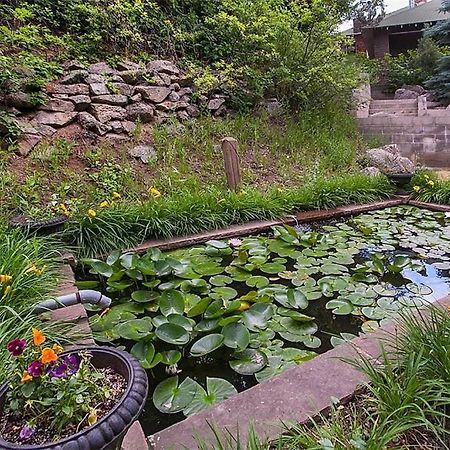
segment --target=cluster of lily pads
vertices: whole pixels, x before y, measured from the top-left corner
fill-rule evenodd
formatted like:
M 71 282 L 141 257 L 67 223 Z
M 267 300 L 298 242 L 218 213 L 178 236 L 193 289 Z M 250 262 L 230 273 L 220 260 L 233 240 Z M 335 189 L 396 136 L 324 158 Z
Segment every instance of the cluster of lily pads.
M 318 321 L 318 315 L 328 314 L 330 323 L 344 316 L 350 316 L 348 329 L 331 337 L 331 344 L 335 345 L 352 338 L 358 333 L 370 332 L 405 309 L 422 305 L 433 291 L 429 286 L 409 281 L 402 276 L 405 270 L 423 271 L 425 260 L 445 275 L 450 268 L 450 218 L 444 214 L 403 206 L 364 214 L 343 222 L 330 224 L 304 231 L 288 226 L 275 226 L 269 236 L 248 237 L 226 241 L 212 240 L 204 244 L 168 253 L 153 249 L 144 254 L 113 252 L 105 261 L 93 259 L 83 261 L 98 280 L 79 283 L 85 288 L 100 284 L 115 300 L 109 312 L 91 315 L 90 321 L 97 340 L 126 345 L 147 370 L 164 364 L 168 376 L 154 389 L 153 402 L 161 412 L 193 414 L 234 394 L 237 390 L 228 380 L 208 377 L 205 388 L 188 376 L 181 383 L 177 374 L 185 359 L 198 359 L 200 364 L 205 355 L 220 352 L 234 371 L 243 376 L 254 375 L 259 382 L 311 358 L 324 349 L 333 331 Z

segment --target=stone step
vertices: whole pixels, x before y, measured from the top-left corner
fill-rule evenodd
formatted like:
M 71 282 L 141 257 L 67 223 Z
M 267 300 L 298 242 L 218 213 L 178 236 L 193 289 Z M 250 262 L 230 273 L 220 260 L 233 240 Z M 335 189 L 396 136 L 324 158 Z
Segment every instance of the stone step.
M 369 111 L 380 112 L 378 111 L 395 112 L 403 112 L 401 111 L 410 112 L 417 112 L 417 108 L 412 108 L 408 107 L 402 108 L 375 108 L 371 107 L 370 109 L 369 107 Z
M 417 99 L 396 99 L 394 100 L 371 100 L 371 106 L 377 106 L 384 107 L 393 106 L 391 105 L 397 106 L 401 105 L 404 106 L 409 105 L 417 107 Z

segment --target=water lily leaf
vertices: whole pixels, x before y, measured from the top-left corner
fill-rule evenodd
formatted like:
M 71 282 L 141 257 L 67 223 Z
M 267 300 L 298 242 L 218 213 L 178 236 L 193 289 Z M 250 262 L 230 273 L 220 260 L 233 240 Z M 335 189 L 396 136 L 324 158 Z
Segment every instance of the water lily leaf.
M 233 280 L 231 277 L 224 275 L 218 275 L 214 276 L 209 279 L 209 283 L 213 285 L 214 286 L 220 287 L 224 286 L 233 282 Z
M 230 287 L 215 287 L 210 295 L 211 298 L 216 299 L 230 300 L 234 298 L 238 295 L 238 292 L 234 289 Z
M 230 367 L 236 372 L 242 375 L 252 375 L 257 372 L 261 370 L 267 363 L 267 357 L 261 351 L 254 349 L 247 348 L 247 349 L 234 355 L 234 359 L 230 360 L 229 363 Z
M 450 262 L 436 262 L 438 263 L 433 263 L 434 267 L 441 270 L 450 270 Z M 449 239 L 450 241 L 450 236 Z
M 315 348 L 313 349 L 319 348 L 322 344 L 321 340 L 317 336 L 307 335 L 302 342 L 303 342 L 304 345 L 309 348 Z
M 197 391 L 197 383 L 188 377 L 178 386 L 178 376 L 170 377 L 158 384 L 153 393 L 153 403 L 158 410 L 164 413 L 176 413 L 182 411 L 190 403 L 191 403 Z
M 249 344 L 250 340 L 250 334 L 247 328 L 243 324 L 239 323 L 231 323 L 224 326 L 222 330 L 222 334 L 224 338 L 224 345 L 230 348 L 237 349 L 242 352 Z
M 321 266 L 321 272 L 326 275 L 330 275 L 332 274 L 336 275 L 340 275 L 348 271 L 347 267 L 340 264 L 330 263 L 326 263 Z
M 326 309 L 332 309 L 333 314 L 340 315 L 347 315 L 352 313 L 354 308 L 352 304 L 348 301 L 344 299 L 339 300 L 335 299 L 336 300 L 331 300 L 327 302 L 326 307 Z
M 381 285 L 377 285 L 373 286 L 373 289 L 378 295 L 386 297 L 393 297 L 397 294 L 397 290 L 394 286 L 387 284 L 379 284 Z
M 99 285 L 99 281 L 76 281 L 76 287 L 79 289 L 96 289 Z M 120 284 L 128 284 L 126 283 L 117 283 Z M 110 286 L 110 285 L 108 282 L 108 286 Z
M 199 385 L 196 393 L 192 401 L 183 411 L 186 416 L 190 416 L 196 414 L 209 407 L 225 400 L 237 393 L 236 388 L 231 383 L 226 380 L 217 378 L 211 378 L 207 377 L 206 381 L 207 385 L 207 392 Z
M 234 279 L 232 280 L 240 282 L 245 281 L 252 276 L 251 272 L 245 270 L 238 267 L 233 266 L 229 266 L 224 270 Z
M 374 331 L 380 327 L 378 326 L 380 326 L 378 321 L 371 320 L 367 320 L 369 321 L 365 321 L 362 325 L 361 328 L 364 333 L 369 333 Z
M 160 353 L 161 355 L 161 362 L 166 365 L 170 365 L 169 366 L 177 364 L 180 360 L 182 356 L 181 352 L 180 352 L 176 350 L 168 350 L 170 351 L 165 351 Z
M 173 290 L 168 290 L 163 293 L 160 298 L 159 302 L 160 310 L 163 315 L 167 316 L 171 314 L 183 314 L 185 305 L 184 296 L 181 292 Z
M 263 288 L 269 285 L 270 283 L 269 279 L 263 276 L 252 276 L 246 280 L 246 284 L 250 287 Z
M 268 365 L 263 369 L 259 372 L 255 374 L 255 377 L 259 383 L 267 380 L 277 375 L 282 373 L 291 367 L 295 367 L 295 363 L 291 361 L 283 361 L 281 357 L 277 356 L 270 356 L 268 359 Z
M 254 331 L 258 331 L 267 327 L 267 321 L 269 320 L 273 313 L 272 305 L 262 303 L 258 303 L 251 306 L 251 308 L 244 312 L 242 316 L 243 321 L 245 325 L 249 330 Z
M 198 264 L 196 264 L 193 268 L 195 272 L 201 275 L 207 276 L 211 276 L 221 274 L 224 270 L 224 268 L 219 264 L 212 261 L 211 262 L 207 262 Z
M 265 273 L 272 274 L 276 274 L 285 270 L 286 270 L 286 266 L 281 263 L 273 262 L 268 262 L 270 263 L 266 263 L 260 267 L 260 270 Z
M 166 317 L 166 318 L 169 323 L 173 323 L 177 325 L 182 326 L 185 330 L 189 332 L 193 331 L 193 327 L 197 324 L 196 323 L 195 321 L 182 315 L 176 314 L 172 314 Z
M 140 303 L 144 303 L 151 302 L 155 300 L 159 297 L 159 293 L 153 291 L 139 290 L 135 291 L 131 294 L 131 298 L 135 301 Z
M 418 307 L 423 306 L 425 302 L 422 298 L 418 297 L 399 296 L 398 298 L 398 302 L 403 306 L 408 307 Z
M 191 355 L 197 357 L 202 356 L 211 352 L 221 347 L 224 342 L 224 335 L 216 333 L 218 334 L 210 334 L 201 338 L 193 344 L 190 351 Z
M 154 346 L 151 342 L 145 341 L 138 341 L 131 349 L 131 354 L 138 359 L 140 363 L 144 369 L 149 369 L 153 367 L 152 362 L 155 355 L 155 350 Z
M 107 278 L 111 276 L 114 272 L 112 267 L 108 264 L 102 261 L 98 260 L 90 259 L 92 260 L 85 260 L 83 261 L 89 264 L 91 268 L 90 273 L 97 274 L 98 274 Z
M 380 320 L 386 318 L 389 314 L 386 310 L 379 307 L 364 307 L 362 308 L 362 312 L 368 319 L 375 320 Z
M 338 336 L 332 336 L 330 340 L 332 346 L 335 347 L 344 343 L 348 342 L 357 337 L 356 335 L 349 333 L 340 333 L 340 335 Z
M 421 295 L 429 295 L 433 293 L 433 289 L 427 285 L 414 283 L 407 283 L 406 287 L 411 293 Z
M 201 321 L 195 326 L 195 330 L 199 332 L 210 332 L 220 327 L 220 320 L 218 319 L 205 319 Z
M 118 324 L 115 328 L 120 337 L 124 339 L 136 341 L 142 340 L 151 335 L 151 331 L 153 327 L 152 321 L 150 317 L 145 317 L 141 319 L 136 319 L 130 320 L 126 322 Z
M 284 329 L 290 333 L 300 335 L 310 335 L 315 333 L 318 329 L 317 325 L 313 321 L 301 322 L 297 321 L 289 317 L 280 317 L 278 321 Z
M 314 318 L 288 308 L 279 307 L 276 312 L 282 316 L 289 317 L 291 317 L 290 318 L 299 322 L 309 322 L 314 320 Z
M 202 299 L 191 308 L 188 310 L 187 315 L 189 317 L 195 317 L 200 315 L 204 313 L 210 304 L 212 300 L 207 297 Z
M 190 335 L 188 331 L 183 327 L 179 325 L 172 323 L 167 322 L 157 327 L 155 333 L 158 338 L 167 343 L 177 345 L 184 345 L 188 343 L 190 339 Z
M 130 281 L 111 281 L 111 279 L 110 278 L 107 282 L 108 287 L 108 291 L 110 291 L 110 289 L 114 291 L 122 291 L 127 289 L 134 284 Z M 96 288 L 93 286 L 89 287 L 85 287 L 77 285 L 78 289 L 91 289 Z

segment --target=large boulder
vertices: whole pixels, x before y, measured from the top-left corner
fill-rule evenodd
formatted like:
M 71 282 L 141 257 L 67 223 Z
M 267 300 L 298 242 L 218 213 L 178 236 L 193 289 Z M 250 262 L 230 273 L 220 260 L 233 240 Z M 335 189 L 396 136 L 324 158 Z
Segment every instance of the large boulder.
M 111 131 L 112 127 L 99 121 L 93 116 L 87 112 L 79 112 L 78 119 L 81 126 L 86 129 L 102 136 Z
M 128 150 L 128 154 L 133 157 L 138 158 L 144 163 L 146 164 L 157 159 L 157 155 L 156 151 L 154 147 L 150 145 L 138 145 Z
M 104 123 L 108 122 L 112 120 L 123 120 L 126 118 L 127 114 L 126 110 L 123 107 L 103 104 L 91 104 L 91 112 L 94 117 L 101 122 Z
M 57 128 L 63 127 L 69 124 L 76 118 L 77 114 L 76 112 L 54 112 L 40 111 L 35 117 L 35 121 L 40 124 L 47 125 Z
M 415 173 L 415 164 L 409 159 L 400 155 L 397 144 L 392 144 L 382 147 L 368 150 L 366 156 L 370 166 L 376 167 L 382 172 L 388 174 L 400 174 Z
M 134 93 L 140 93 L 144 99 L 154 103 L 161 103 L 169 96 L 171 92 L 170 88 L 159 86 L 136 86 Z
M 152 72 L 161 73 L 165 73 L 171 75 L 178 75 L 180 72 L 179 68 L 172 62 L 167 60 L 156 60 L 148 63 L 146 67 L 147 70 Z

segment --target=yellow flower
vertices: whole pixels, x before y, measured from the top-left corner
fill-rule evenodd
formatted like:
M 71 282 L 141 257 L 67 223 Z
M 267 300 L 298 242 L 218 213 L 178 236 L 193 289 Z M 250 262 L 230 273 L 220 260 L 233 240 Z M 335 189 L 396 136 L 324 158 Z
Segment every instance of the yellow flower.
M 428 181 L 428 185 L 430 185 L 432 187 L 434 187 L 435 184 L 434 181 L 430 180 Z
M 87 212 L 87 216 L 91 218 L 92 218 L 96 217 L 97 213 L 94 211 L 96 210 L 90 209 Z
M 224 203 L 225 201 L 225 199 L 223 198 L 219 200 L 218 203 Z
M 32 264 L 32 266 L 27 269 L 26 272 L 27 273 L 34 273 L 39 276 L 43 274 L 45 270 L 46 266 L 45 265 L 41 268 L 40 268 L 34 264 Z
M 284 192 L 283 191 L 283 189 L 279 188 L 277 188 L 277 191 L 280 193 Z
M 148 189 L 148 192 L 155 198 L 157 198 L 161 197 L 162 194 L 161 193 L 159 190 L 153 187 L 152 187 Z
M 421 187 L 417 185 L 416 184 L 413 188 L 413 189 L 415 192 L 419 192 L 421 189 Z
M 101 208 L 105 208 L 109 207 L 109 205 L 108 201 L 104 201 L 100 203 L 99 206 Z
M 239 193 L 240 196 L 246 195 L 248 193 L 244 190 L 241 190 Z
M 44 364 L 50 363 L 56 361 L 58 358 L 57 354 L 55 352 L 52 348 L 46 348 L 42 350 L 41 357 L 41 362 Z
M 0 275 L 0 283 L 4 283 L 4 284 L 8 283 L 12 280 L 12 276 L 11 275 L 1 274 Z
M 426 180 L 429 180 L 429 176 L 425 174 L 424 177 Z
M 24 383 L 31 381 L 32 381 L 33 378 L 32 377 L 27 371 L 24 371 L 21 378 L 21 382 Z
M 57 344 L 55 344 L 52 346 L 52 350 L 57 354 L 63 351 L 63 347 Z
M 64 215 L 68 216 L 70 215 L 70 211 L 69 210 L 64 203 L 61 203 L 59 206 L 59 208 L 62 212 Z
M 112 198 L 113 200 L 117 200 L 121 198 L 121 194 L 117 192 L 114 191 L 112 194 Z
M 90 426 L 94 425 L 97 421 L 98 419 L 97 414 L 97 410 L 95 409 L 91 409 L 88 416 L 88 422 Z
M 4 292 L 3 297 L 5 297 L 9 294 L 11 293 L 12 289 L 13 288 L 9 285 L 5 288 Z
M 38 329 L 34 328 L 32 330 L 33 338 L 33 342 L 35 346 L 39 346 L 43 344 L 45 342 L 46 338 L 42 331 Z

